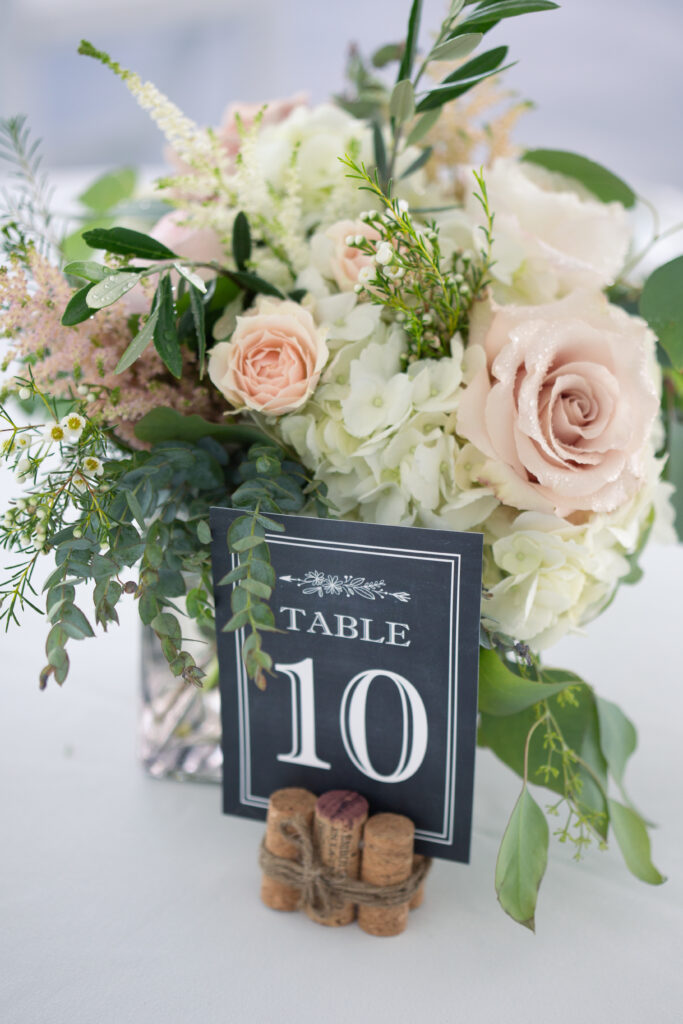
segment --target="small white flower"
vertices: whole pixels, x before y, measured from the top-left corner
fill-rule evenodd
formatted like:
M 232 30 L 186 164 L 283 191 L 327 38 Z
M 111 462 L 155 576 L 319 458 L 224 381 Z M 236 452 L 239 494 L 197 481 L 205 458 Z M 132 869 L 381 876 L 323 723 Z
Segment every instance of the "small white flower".
M 96 397 L 92 392 L 89 392 L 86 396 L 85 400 L 87 401 L 85 402 L 91 403 L 95 401 Z
M 86 396 L 88 393 L 88 388 L 86 385 L 82 384 L 76 388 L 78 394 L 82 396 Z
M 73 474 L 71 481 L 72 485 L 77 491 L 82 492 L 87 490 L 88 486 L 87 482 L 82 473 L 77 472 Z M 76 535 L 76 531 L 74 531 L 74 536 Z
M 77 441 L 80 437 L 86 424 L 85 419 L 78 414 L 72 412 L 61 420 L 61 425 L 69 441 Z
M 394 255 L 393 247 L 386 241 L 380 244 L 375 255 L 375 261 L 380 265 L 385 266 L 392 262 Z
M 18 393 L 19 397 L 22 401 L 28 401 L 31 397 L 32 393 L 30 389 L 26 387 L 20 388 Z
M 367 284 L 371 280 L 374 275 L 373 269 L 369 266 L 364 266 L 359 270 L 358 275 L 358 284 L 362 285 Z
M 404 214 L 408 212 L 409 208 L 409 203 L 405 200 L 402 199 L 398 201 L 397 207 L 400 214 Z
M 66 431 L 63 425 L 59 423 L 54 423 L 46 427 L 42 436 L 43 442 L 49 445 L 55 443 L 62 443 L 67 440 Z
M 73 532 L 73 537 L 76 539 L 80 539 L 82 536 L 82 532 L 79 528 L 75 528 Z
M 103 472 L 104 467 L 100 459 L 95 456 L 88 456 L 83 461 L 83 471 L 89 475 L 101 476 Z
M 110 545 L 106 542 L 104 542 L 100 544 L 99 549 L 100 554 L 104 555 L 105 554 L 110 551 Z
M 356 236 L 350 234 L 345 237 L 345 244 L 350 247 L 356 245 Z
M 30 433 L 26 432 L 15 435 L 14 448 L 24 451 L 28 451 L 30 449 L 33 439 Z
M 31 462 L 28 456 L 24 455 L 19 460 L 15 468 L 15 476 L 18 481 L 24 480 L 31 470 Z

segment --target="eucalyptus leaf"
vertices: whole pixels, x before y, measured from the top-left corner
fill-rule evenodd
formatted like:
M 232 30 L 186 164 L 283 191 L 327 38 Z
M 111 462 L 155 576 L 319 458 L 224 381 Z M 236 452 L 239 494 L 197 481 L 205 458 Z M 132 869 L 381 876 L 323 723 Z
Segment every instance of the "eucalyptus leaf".
M 107 276 L 91 287 L 86 298 L 87 305 L 92 309 L 99 309 L 111 305 L 133 288 L 140 281 L 140 272 L 121 272 Z
M 154 309 L 150 314 L 140 330 L 132 340 L 123 354 L 116 367 L 115 373 L 122 373 L 136 361 L 149 345 L 153 338 L 157 320 L 159 315 L 158 310 Z
M 609 803 L 610 820 L 616 839 L 628 868 L 640 880 L 653 885 L 662 884 L 666 879 L 652 864 L 650 842 L 646 827 L 640 816 L 634 810 L 610 798 Z
M 578 154 L 562 150 L 544 149 L 527 150 L 522 157 L 523 161 L 535 164 L 548 170 L 576 180 L 603 202 L 618 201 L 626 208 L 630 208 L 636 203 L 636 195 L 626 183 L 601 165 Z
M 483 33 L 466 33 L 445 41 L 436 46 L 429 54 L 429 59 L 437 61 L 448 61 L 461 59 L 469 55 L 479 44 L 483 38 Z
M 396 83 L 390 97 L 389 111 L 392 118 L 399 124 L 408 120 L 413 116 L 415 108 L 415 96 L 412 82 L 408 79 L 404 79 Z
M 128 228 L 117 227 L 109 229 L 96 228 L 83 233 L 83 238 L 90 248 L 101 249 L 120 255 L 133 256 L 154 260 L 179 259 L 178 255 L 160 242 L 146 234 Z
M 576 677 L 571 676 L 565 680 L 545 683 L 524 679 L 512 672 L 503 662 L 494 650 L 480 650 L 479 661 L 479 711 L 495 716 L 512 715 L 556 695 L 569 686 L 576 685 Z
M 524 786 L 515 806 L 503 836 L 496 863 L 495 878 L 496 893 L 503 908 L 514 920 L 535 931 L 535 912 L 538 890 L 546 869 L 549 840 L 549 829 L 544 813 Z
M 676 370 L 683 372 L 683 256 L 679 256 L 656 269 L 645 282 L 639 304 L 639 310 L 657 336 L 661 345 Z
M 610 772 L 617 783 L 622 784 L 626 763 L 636 749 L 637 737 L 635 727 L 616 704 L 602 698 L 596 697 L 596 703 L 599 725 L 600 746 L 609 767 Z

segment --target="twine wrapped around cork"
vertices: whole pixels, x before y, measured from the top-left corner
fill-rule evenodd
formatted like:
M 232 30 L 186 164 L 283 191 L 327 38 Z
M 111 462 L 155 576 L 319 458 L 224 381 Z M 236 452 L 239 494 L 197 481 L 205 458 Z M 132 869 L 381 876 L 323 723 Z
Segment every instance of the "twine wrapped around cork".
M 306 790 L 281 790 L 273 794 L 276 806 L 272 812 L 269 806 L 267 831 L 261 845 L 259 861 L 263 873 L 262 898 L 269 907 L 286 910 L 304 909 L 310 918 L 319 923 L 336 926 L 352 921 L 358 907 L 359 925 L 370 934 L 386 936 L 399 934 L 405 927 L 409 910 L 422 902 L 424 881 L 431 866 L 431 858 L 413 854 L 414 824 L 405 816 L 388 814 L 375 815 L 367 821 L 363 835 L 370 828 L 369 842 L 362 854 L 361 879 L 351 877 L 357 870 L 358 857 L 355 842 L 359 818 L 364 821 L 367 805 L 363 798 L 349 791 L 333 791 L 317 801 Z M 316 831 L 330 838 L 329 829 L 341 817 L 342 831 L 324 853 L 316 844 Z M 326 822 L 316 826 L 313 821 L 314 807 L 318 817 Z M 345 809 L 350 811 L 350 821 L 343 822 Z M 287 817 L 286 806 L 293 806 L 294 813 Z M 341 844 L 340 837 L 345 831 L 348 837 Z M 346 848 L 341 856 L 339 846 Z

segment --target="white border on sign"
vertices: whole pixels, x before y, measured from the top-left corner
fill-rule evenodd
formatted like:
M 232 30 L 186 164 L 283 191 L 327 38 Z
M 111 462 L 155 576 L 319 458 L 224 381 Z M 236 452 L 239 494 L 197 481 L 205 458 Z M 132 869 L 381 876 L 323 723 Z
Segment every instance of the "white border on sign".
M 442 562 L 451 565 L 451 590 L 449 631 L 448 724 L 443 827 L 441 833 L 415 829 L 416 838 L 443 845 L 452 845 L 454 828 L 455 804 L 456 744 L 455 744 L 458 685 L 458 660 L 455 656 L 459 646 L 459 612 L 461 555 L 457 553 L 452 555 L 442 552 L 425 552 L 421 550 L 373 546 L 348 542 L 331 543 L 313 538 L 285 538 L 277 534 L 266 533 L 265 538 L 268 544 L 343 552 L 350 549 L 360 553 L 422 561 Z M 241 648 L 245 638 L 243 627 L 235 633 L 238 701 L 239 757 L 240 762 L 239 787 L 240 804 L 267 810 L 269 799 L 252 793 L 248 679 L 241 655 Z M 231 554 L 231 569 L 238 565 L 238 556 Z M 453 634 L 453 622 L 455 621 L 455 644 Z M 457 584 L 454 576 L 457 563 Z M 457 613 L 454 615 L 457 592 Z

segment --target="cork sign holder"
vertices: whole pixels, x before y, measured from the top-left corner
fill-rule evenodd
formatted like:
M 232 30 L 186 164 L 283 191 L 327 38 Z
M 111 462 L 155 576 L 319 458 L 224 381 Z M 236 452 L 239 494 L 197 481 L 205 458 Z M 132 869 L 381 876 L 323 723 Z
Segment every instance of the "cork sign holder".
M 259 857 L 262 870 L 261 899 L 269 908 L 285 911 L 303 910 L 313 922 L 331 927 L 346 925 L 356 920 L 363 931 L 376 936 L 399 935 L 406 927 L 410 910 L 420 906 L 424 896 L 424 880 L 431 864 L 429 858 L 414 854 L 414 823 L 404 815 L 383 812 L 369 816 L 368 803 L 364 797 L 350 790 L 334 790 L 317 797 L 305 788 L 292 787 L 274 791 L 269 800 L 266 829 Z

